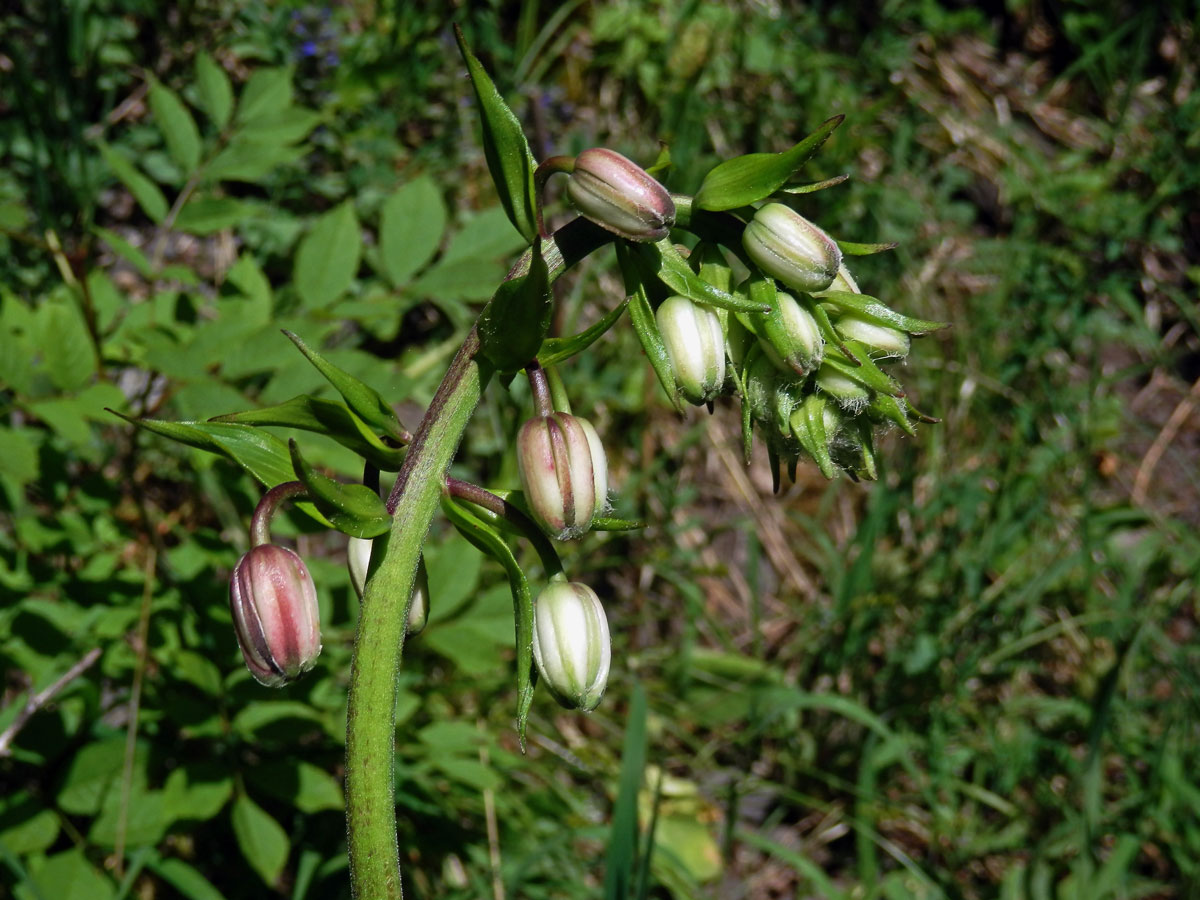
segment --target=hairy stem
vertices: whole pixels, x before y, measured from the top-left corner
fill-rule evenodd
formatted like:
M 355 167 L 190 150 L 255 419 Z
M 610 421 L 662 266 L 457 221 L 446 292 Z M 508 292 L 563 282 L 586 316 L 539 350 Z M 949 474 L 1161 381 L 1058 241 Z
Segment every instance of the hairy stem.
M 472 329 L 448 370 L 414 438 L 386 505 L 393 518 L 390 532 L 377 540 L 376 566 L 370 574 L 363 596 L 352 662 L 348 698 L 346 800 L 351 882 L 357 900 L 400 900 L 402 895 L 394 788 L 395 714 L 396 688 L 411 594 L 422 547 L 443 491 L 447 472 L 489 375 L 477 360 L 480 348 L 479 334 Z M 542 247 L 551 282 L 572 265 L 612 239 L 612 235 L 578 218 L 562 228 Z M 506 276 L 510 280 L 528 272 L 531 257 L 528 252 Z

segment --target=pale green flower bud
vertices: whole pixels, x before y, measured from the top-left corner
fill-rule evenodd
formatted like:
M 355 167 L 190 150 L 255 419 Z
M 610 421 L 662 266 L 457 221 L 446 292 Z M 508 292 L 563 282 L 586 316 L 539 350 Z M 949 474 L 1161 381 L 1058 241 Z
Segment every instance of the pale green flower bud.
M 560 540 L 579 536 L 589 528 L 594 514 L 607 508 L 607 464 L 603 446 L 594 428 L 587 420 L 556 411 L 553 415 L 533 417 L 522 426 L 517 439 L 517 458 L 521 479 L 533 517 L 553 536 Z
M 870 394 L 867 388 L 858 382 L 825 365 L 818 371 L 816 379 L 817 387 L 830 395 L 846 411 L 854 415 L 866 408 L 870 398 Z
M 904 331 L 875 323 L 855 316 L 847 316 L 840 319 L 835 323 L 837 331 L 846 338 L 857 341 L 866 346 L 873 357 L 890 357 L 903 358 L 907 356 L 911 345 L 910 336 Z
M 670 297 L 659 306 L 656 315 L 658 326 L 669 356 L 676 382 L 685 399 L 696 405 L 707 403 L 720 394 L 725 380 L 725 353 L 724 338 L 719 315 L 706 305 L 694 303 L 687 298 L 677 295 Z
M 419 559 L 406 626 L 406 635 L 417 635 L 423 630 L 427 622 L 429 607 L 429 594 L 428 575 L 423 554 Z M 347 563 L 352 584 L 360 600 L 364 594 L 374 540 L 350 537 L 347 549 Z
M 594 710 L 605 692 L 611 659 L 610 633 L 604 609 L 595 592 L 583 583 L 556 582 L 549 585 L 540 593 L 535 604 L 533 638 L 533 655 L 541 678 L 561 705 L 570 709 Z
M 582 215 L 603 228 L 629 240 L 640 241 L 656 241 L 666 237 L 675 219 L 676 210 L 671 196 L 662 185 L 640 167 L 622 155 L 604 148 L 594 148 L 577 155 L 567 185 L 567 196 Z
M 747 253 L 763 272 L 797 290 L 811 293 L 829 288 L 837 274 L 842 255 L 836 243 L 821 229 L 785 205 L 778 203 L 768 203 L 759 209 L 743 233 L 743 245 Z
M 804 375 L 810 372 L 820 364 L 823 354 L 824 343 L 815 317 L 789 294 L 777 291 L 775 304 L 771 312 L 763 316 L 758 327 L 760 343 L 769 359 L 780 369 Z
M 239 561 L 230 578 L 230 601 L 235 631 L 247 667 L 256 680 L 267 686 L 280 687 L 312 668 L 321 650 L 321 640 L 318 603 L 314 585 L 305 565 L 298 555 L 289 549 L 269 544 L 252 547 Z

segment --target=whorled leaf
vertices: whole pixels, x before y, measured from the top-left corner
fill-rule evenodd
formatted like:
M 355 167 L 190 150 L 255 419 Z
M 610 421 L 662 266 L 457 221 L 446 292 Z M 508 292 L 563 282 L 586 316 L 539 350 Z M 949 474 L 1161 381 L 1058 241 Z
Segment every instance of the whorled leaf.
M 544 368 L 556 365 L 583 351 L 616 324 L 628 304 L 628 299 L 625 299 L 590 327 L 574 335 L 558 338 L 550 338 L 544 341 L 542 348 L 538 355 L 538 362 Z

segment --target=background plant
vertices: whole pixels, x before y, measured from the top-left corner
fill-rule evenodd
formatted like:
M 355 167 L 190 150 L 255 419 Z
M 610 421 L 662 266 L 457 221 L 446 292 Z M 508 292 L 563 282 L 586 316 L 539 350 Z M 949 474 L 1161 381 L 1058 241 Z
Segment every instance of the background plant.
M 1185 896 L 1195 883 L 1195 558 L 1194 306 L 1196 105 L 1186 6 L 1012 8 L 1005 16 L 900 3 L 864 17 L 815 6 L 775 18 L 759 6 L 583 5 L 553 19 L 531 4 L 470 15 L 467 35 L 545 147 L 645 138 L 620 150 L 650 160 L 659 136 L 696 170 L 671 176 L 686 191 L 718 157 L 785 147 L 834 111 L 849 118 L 820 157 L 821 175 L 854 174 L 823 208 L 828 229 L 900 241 L 898 253 L 869 262 L 871 283 L 895 283 L 898 305 L 957 325 L 922 347 L 914 394 L 947 420 L 931 437 L 895 443 L 883 478 L 869 489 L 808 480 L 768 503 L 765 459 L 742 471 L 735 418 L 676 420 L 654 391 L 649 371 L 582 357 L 573 376 L 601 425 L 637 450 L 613 462 L 626 513 L 659 523 L 634 542 L 617 535 L 582 546 L 572 565 L 624 601 L 614 627 L 618 653 L 647 688 L 650 760 L 670 774 L 660 809 L 654 883 L 680 896 L 837 896 L 858 886 L 890 896 Z M 174 19 L 132 3 L 15 11 L 5 23 L 4 115 L 2 357 L 5 526 L 1 538 L 7 726 L 25 701 L 99 646 L 102 656 L 21 730 L 2 769 L 4 878 L 18 896 L 151 890 L 206 897 L 198 875 L 232 898 L 270 885 L 298 897 L 344 890 L 338 735 L 353 604 L 336 543 L 296 532 L 321 582 L 333 632 L 315 677 L 267 699 L 242 674 L 224 610 L 224 584 L 257 492 L 233 467 L 114 427 L 101 406 L 180 419 L 320 388 L 320 379 L 274 329 L 288 326 L 345 368 L 420 407 L 478 300 L 519 244 L 492 203 L 439 11 L 374 11 L 205 6 Z M 508 596 L 496 572 L 447 543 L 430 551 L 432 621 L 413 653 L 401 718 L 400 789 L 421 853 L 410 866 L 417 895 L 486 896 L 497 874 L 511 894 L 596 894 L 629 680 L 614 680 L 606 707 L 582 723 L 543 703 L 533 709 L 531 758 L 517 756 L 509 727 Z M 178 98 L 197 126 L 198 168 L 249 137 L 237 117 L 251 84 L 291 83 L 290 131 L 269 139 L 270 171 L 200 180 L 164 228 L 189 181 L 186 144 L 166 142 L 147 71 Z M 397 272 L 372 259 L 385 240 L 387 200 L 416 183 L 445 229 Z M 559 334 L 573 331 L 620 289 L 602 265 L 567 284 Z M 516 471 L 504 441 L 513 412 L 497 404 L 470 431 L 471 451 L 498 480 Z M 225 135 L 202 91 L 201 48 L 225 71 L 236 98 Z M 311 265 L 338 276 L 314 294 L 296 274 Z M 312 449 L 317 465 L 344 469 L 349 458 L 334 445 Z M 599 347 L 628 360 L 628 333 Z M 341 268 L 312 254 L 340 246 Z M 211 232 L 186 215 L 218 212 Z

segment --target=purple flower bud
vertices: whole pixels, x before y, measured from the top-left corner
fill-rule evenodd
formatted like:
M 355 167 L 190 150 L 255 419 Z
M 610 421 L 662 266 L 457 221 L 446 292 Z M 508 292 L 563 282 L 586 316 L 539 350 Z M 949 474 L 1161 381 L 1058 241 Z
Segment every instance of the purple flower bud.
M 521 480 L 534 518 L 553 536 L 560 540 L 579 536 L 589 528 L 595 511 L 607 509 L 607 463 L 603 447 L 593 426 L 585 419 L 556 411 L 553 415 L 533 417 L 522 426 L 517 439 L 517 457 Z
M 677 295 L 670 297 L 661 304 L 656 313 L 657 323 L 670 360 L 675 379 L 683 396 L 692 404 L 700 405 L 710 401 L 720 394 L 725 380 L 725 340 L 720 318 L 711 308 Z
M 675 218 L 676 210 L 670 195 L 661 184 L 629 159 L 609 149 L 594 148 L 577 155 L 567 186 L 568 197 L 582 215 L 598 225 L 622 237 L 636 241 L 656 241 L 666 237 Z
M 423 554 L 419 560 L 406 627 L 406 634 L 411 636 L 420 633 L 426 625 L 429 607 L 429 594 L 428 575 Z M 351 581 L 360 600 L 364 594 L 374 540 L 350 537 L 347 548 L 347 562 Z
M 314 585 L 305 565 L 299 556 L 291 550 L 271 544 L 263 544 L 254 547 L 243 556 L 233 571 L 230 582 L 230 600 L 236 635 L 247 666 L 257 681 L 268 686 L 281 686 L 312 667 L 321 649 L 318 603 Z
M 838 272 L 842 256 L 839 247 L 824 231 L 785 205 L 778 203 L 768 203 L 759 209 L 743 233 L 743 245 L 747 253 L 763 272 L 797 290 L 811 293 L 829 288 Z
M 570 709 L 593 710 L 599 703 L 605 691 L 611 660 L 610 634 L 603 606 L 593 589 L 581 583 L 556 582 L 549 585 L 538 596 L 535 607 L 533 637 L 533 654 L 541 678 L 561 705 Z

